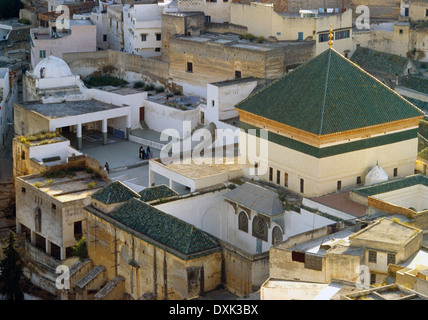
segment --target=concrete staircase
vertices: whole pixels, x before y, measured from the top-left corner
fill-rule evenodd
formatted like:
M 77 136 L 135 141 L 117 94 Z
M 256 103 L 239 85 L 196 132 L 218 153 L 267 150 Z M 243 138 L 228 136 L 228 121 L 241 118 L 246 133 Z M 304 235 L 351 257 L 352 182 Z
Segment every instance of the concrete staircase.
M 141 122 L 140 120 L 140 125 L 143 130 L 150 130 L 149 126 L 147 124 L 143 119 Z

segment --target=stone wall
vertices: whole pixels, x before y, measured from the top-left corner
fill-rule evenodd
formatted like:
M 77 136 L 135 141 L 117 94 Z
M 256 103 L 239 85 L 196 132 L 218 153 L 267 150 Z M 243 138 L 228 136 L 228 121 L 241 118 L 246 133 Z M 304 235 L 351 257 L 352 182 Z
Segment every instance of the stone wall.
M 125 293 L 129 294 L 133 299 L 140 299 L 144 294 L 151 293 L 159 300 L 168 299 L 187 299 L 199 294 L 200 290 L 208 291 L 217 287 L 221 280 L 221 252 L 217 251 L 211 254 L 188 260 L 183 260 L 167 251 L 159 244 L 155 246 L 150 241 L 145 241 L 133 231 L 127 228 L 118 228 L 107 221 L 89 213 L 88 220 L 88 245 L 89 257 L 94 261 L 94 265 L 103 264 L 106 268 L 106 276 L 109 281 L 119 275 L 125 278 Z
M 85 77 L 91 74 L 101 74 L 110 73 L 115 76 L 131 81 L 130 77 L 130 73 L 139 73 L 144 77 L 151 79 L 153 81 L 157 81 L 163 84 L 167 84 L 169 76 L 168 67 L 168 63 L 157 59 L 144 58 L 138 55 L 134 55 L 119 51 L 111 50 L 104 50 L 102 51 L 64 54 L 63 58 L 73 72 Z

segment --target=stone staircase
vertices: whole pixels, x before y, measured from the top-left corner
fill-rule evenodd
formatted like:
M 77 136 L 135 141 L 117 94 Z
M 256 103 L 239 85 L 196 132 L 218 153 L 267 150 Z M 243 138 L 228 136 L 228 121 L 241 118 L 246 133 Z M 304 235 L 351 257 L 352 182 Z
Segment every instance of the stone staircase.
M 140 125 L 143 130 L 150 130 L 149 126 L 147 124 L 143 119 L 141 122 L 140 120 Z

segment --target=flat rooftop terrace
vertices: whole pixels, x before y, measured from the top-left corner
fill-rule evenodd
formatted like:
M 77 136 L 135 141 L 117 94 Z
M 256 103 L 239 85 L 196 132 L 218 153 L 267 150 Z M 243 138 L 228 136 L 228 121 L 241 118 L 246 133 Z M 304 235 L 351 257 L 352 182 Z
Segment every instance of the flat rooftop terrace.
M 199 43 L 208 43 L 221 45 L 235 48 L 244 49 L 255 51 L 259 51 L 264 52 L 274 50 L 288 46 L 307 44 L 309 41 L 280 41 L 270 42 L 266 40 L 262 43 L 259 43 L 255 40 L 251 41 L 244 39 L 240 39 L 238 34 L 225 34 L 209 33 L 205 33 L 200 35 L 194 36 L 189 36 L 179 35 L 174 37 L 177 39 Z
M 101 178 L 96 177 L 93 173 L 89 173 L 84 170 L 80 171 L 70 171 L 65 176 L 53 177 L 48 177 L 41 174 L 26 176 L 17 178 L 38 188 L 43 192 L 53 197 L 62 202 L 77 200 L 86 198 L 99 189 L 105 186 L 108 182 Z
M 123 107 L 117 106 L 94 100 L 82 100 L 80 101 L 72 101 L 57 103 L 50 103 L 44 104 L 39 101 L 35 102 L 29 102 L 21 103 L 20 105 L 29 110 L 34 111 L 46 117 L 51 119 L 92 113 L 102 111 L 111 110 Z

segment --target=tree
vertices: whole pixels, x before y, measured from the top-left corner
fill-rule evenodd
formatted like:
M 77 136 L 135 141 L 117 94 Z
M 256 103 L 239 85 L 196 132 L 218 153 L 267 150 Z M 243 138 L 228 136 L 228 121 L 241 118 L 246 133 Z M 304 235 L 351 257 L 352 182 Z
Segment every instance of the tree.
M 3 250 L 4 258 L 0 262 L 0 282 L 2 285 L 0 292 L 3 293 L 8 300 L 23 300 L 24 296 L 20 286 L 20 280 L 23 273 L 22 270 L 20 255 L 16 249 L 16 236 L 14 232 L 10 230 L 6 246 Z
M 82 237 L 76 244 L 73 248 L 73 255 L 77 257 L 82 261 L 88 258 L 88 253 L 87 248 L 86 241 L 85 237 Z
M 0 19 L 4 19 L 15 18 L 19 17 L 19 10 L 23 8 L 24 6 L 21 0 L 0 0 L 0 9 L 1 7 L 0 14 Z

